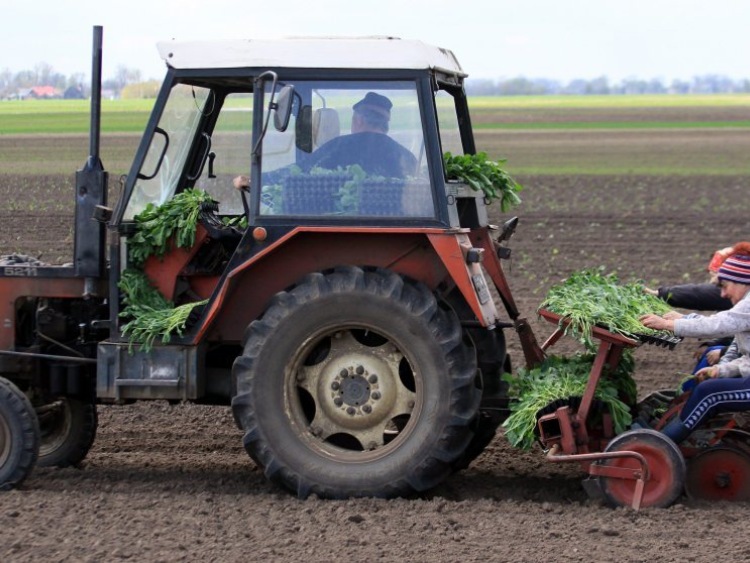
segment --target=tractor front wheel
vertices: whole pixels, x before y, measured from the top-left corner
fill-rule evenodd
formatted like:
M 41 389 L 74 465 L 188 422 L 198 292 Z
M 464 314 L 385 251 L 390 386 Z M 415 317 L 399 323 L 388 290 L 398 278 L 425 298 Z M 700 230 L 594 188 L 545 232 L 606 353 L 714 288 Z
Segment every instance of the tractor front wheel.
M 37 418 L 30 402 L 23 392 L 7 379 L 0 377 L 0 489 L 4 490 L 14 488 L 24 481 L 31 472 L 37 460 L 40 443 L 40 433 Z
M 249 325 L 242 354 L 232 367 L 236 390 L 232 403 L 235 418 L 245 432 L 244 443 L 249 454 L 263 469 L 267 477 L 304 498 L 312 494 L 327 498 L 393 497 L 431 488 L 451 473 L 452 465 L 469 445 L 481 393 L 476 381 L 476 356 L 451 308 L 441 305 L 429 289 L 387 270 L 347 267 L 323 274 L 312 274 L 294 288 L 276 295 L 263 317 Z
M 41 437 L 38 465 L 42 467 L 65 467 L 77 465 L 84 459 L 93 444 L 98 424 L 96 406 L 90 401 L 69 397 L 62 397 L 52 403 L 36 407 L 40 427 Z

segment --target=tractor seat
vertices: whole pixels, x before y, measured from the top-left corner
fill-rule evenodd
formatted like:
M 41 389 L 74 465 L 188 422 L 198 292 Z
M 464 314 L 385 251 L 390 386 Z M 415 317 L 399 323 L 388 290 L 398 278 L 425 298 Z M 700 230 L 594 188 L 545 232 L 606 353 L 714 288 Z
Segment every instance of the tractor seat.
M 316 149 L 334 138 L 340 136 L 340 121 L 338 113 L 334 108 L 320 108 L 314 111 L 312 123 L 313 149 Z

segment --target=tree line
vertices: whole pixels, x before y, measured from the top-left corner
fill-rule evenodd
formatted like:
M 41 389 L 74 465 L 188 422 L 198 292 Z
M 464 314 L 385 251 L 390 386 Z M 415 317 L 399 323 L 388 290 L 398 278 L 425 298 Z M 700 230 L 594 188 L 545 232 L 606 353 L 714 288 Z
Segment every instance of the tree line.
M 16 97 L 23 92 L 35 87 L 50 86 L 60 93 L 60 95 L 72 88 L 80 91 L 82 97 L 90 97 L 90 85 L 88 77 L 83 73 L 74 73 L 67 76 L 58 72 L 48 63 L 38 63 L 34 68 L 13 73 L 7 68 L 0 70 L 0 99 Z M 118 96 L 128 85 L 142 83 L 142 76 L 139 70 L 120 65 L 116 70 L 114 76 L 102 80 L 102 89 Z
M 733 79 L 717 74 L 706 74 L 687 80 L 676 79 L 669 82 L 656 78 L 647 80 L 634 77 L 613 83 L 605 76 L 588 79 L 577 78 L 566 82 L 552 79 L 522 77 L 491 79 L 469 78 L 466 83 L 467 92 L 471 95 L 500 96 L 521 95 L 548 95 L 559 94 L 582 95 L 633 94 L 705 94 L 728 93 L 750 93 L 750 79 Z M 32 69 L 14 73 L 7 69 L 0 71 L 0 99 L 18 96 L 20 92 L 39 86 L 51 86 L 61 93 L 71 88 L 77 88 L 83 97 L 90 96 L 90 87 L 84 73 L 76 73 L 66 76 L 57 72 L 48 63 L 39 63 Z M 102 89 L 115 96 L 129 94 L 138 97 L 154 97 L 158 85 L 153 81 L 143 81 L 139 70 L 120 65 L 113 76 L 102 81 Z
M 524 77 L 493 79 L 467 79 L 466 90 L 471 95 L 496 96 L 527 95 L 552 95 L 557 94 L 580 95 L 639 94 L 707 94 L 730 93 L 750 93 L 750 79 L 733 79 L 717 74 L 696 76 L 689 80 L 675 79 L 669 82 L 656 78 L 647 80 L 633 77 L 612 84 L 606 76 L 589 79 L 576 79 L 566 82 L 543 78 L 532 79 Z

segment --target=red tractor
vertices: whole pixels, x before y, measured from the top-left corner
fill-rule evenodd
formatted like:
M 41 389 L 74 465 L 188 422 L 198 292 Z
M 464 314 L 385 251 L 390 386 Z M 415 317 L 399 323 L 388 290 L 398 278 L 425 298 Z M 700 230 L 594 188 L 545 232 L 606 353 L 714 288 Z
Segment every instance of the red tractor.
M 501 229 L 488 224 L 484 196 L 446 178 L 442 155 L 475 153 L 462 69 L 450 51 L 415 42 L 388 38 L 172 43 L 158 45 L 168 70 L 133 163 L 112 209 L 107 202 L 108 175 L 99 158 L 99 80 L 101 64 L 101 27 L 94 32 L 91 156 L 76 178 L 75 250 L 72 266 L 55 266 L 17 259 L 0 268 L 3 322 L 0 328 L 0 486 L 19 485 L 35 465 L 73 466 L 85 457 L 97 432 L 96 405 L 154 399 L 231 405 L 247 451 L 269 478 L 303 497 L 396 496 L 431 488 L 481 453 L 504 418 L 507 401 L 499 376 L 509 368 L 503 328 L 518 330 L 528 363 L 539 361 L 543 354 L 516 308 L 499 260 L 510 253 L 501 243 L 513 233 L 514 220 Z M 147 350 L 123 335 L 121 276 L 127 268 L 137 215 L 151 204 L 157 206 L 194 187 L 206 191 L 215 203 L 202 207 L 193 247 L 174 249 L 143 267 L 152 284 L 174 304 L 208 300 L 192 314 L 185 332 Z M 248 175 L 250 188 L 236 190 L 232 179 Z M 332 143 L 351 152 L 342 157 L 325 148 Z

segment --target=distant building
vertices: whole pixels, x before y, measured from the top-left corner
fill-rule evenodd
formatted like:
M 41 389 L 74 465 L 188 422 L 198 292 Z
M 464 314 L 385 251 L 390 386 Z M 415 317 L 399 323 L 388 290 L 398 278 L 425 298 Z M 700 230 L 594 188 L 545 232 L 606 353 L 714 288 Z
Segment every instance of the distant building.
M 84 96 L 82 88 L 79 84 L 78 86 L 71 86 L 66 89 L 63 95 L 63 99 L 84 99 Z
M 60 91 L 52 86 L 35 86 L 31 88 L 20 93 L 23 98 L 45 99 L 60 98 Z

